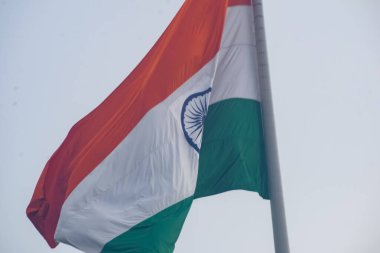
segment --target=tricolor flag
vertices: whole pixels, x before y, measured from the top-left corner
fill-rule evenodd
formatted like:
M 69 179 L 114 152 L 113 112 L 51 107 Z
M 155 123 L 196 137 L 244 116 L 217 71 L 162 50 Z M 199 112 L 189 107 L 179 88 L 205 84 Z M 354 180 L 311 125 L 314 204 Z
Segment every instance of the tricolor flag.
M 27 210 L 27 215 L 52 248 L 60 242 L 69 244 L 87 253 L 152 252 L 167 253 L 172 252 L 193 199 L 236 189 L 258 192 L 263 198 L 268 199 L 267 171 L 264 149 L 253 17 L 253 12 L 250 0 L 187 0 L 161 37 L 133 72 L 96 108 L 72 127 L 63 143 L 46 164 Z

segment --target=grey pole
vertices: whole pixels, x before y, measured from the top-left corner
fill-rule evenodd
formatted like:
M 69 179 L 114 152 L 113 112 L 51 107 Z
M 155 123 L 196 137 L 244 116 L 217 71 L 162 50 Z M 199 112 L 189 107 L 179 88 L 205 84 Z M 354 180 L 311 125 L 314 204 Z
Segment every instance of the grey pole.
M 283 197 L 282 190 L 280 170 L 278 155 L 273 108 L 270 81 L 268 58 L 267 53 L 262 0 L 252 0 L 253 4 L 254 21 L 258 67 L 261 99 L 265 146 L 268 166 L 269 187 L 273 232 L 275 248 L 275 253 L 289 253 L 289 248 L 287 230 Z

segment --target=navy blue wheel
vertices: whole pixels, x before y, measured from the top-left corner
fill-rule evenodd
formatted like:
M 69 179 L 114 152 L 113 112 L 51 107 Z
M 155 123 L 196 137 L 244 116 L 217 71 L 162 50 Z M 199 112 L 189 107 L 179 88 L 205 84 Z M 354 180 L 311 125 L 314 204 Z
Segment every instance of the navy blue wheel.
M 183 131 L 186 139 L 189 144 L 199 153 L 201 145 L 203 130 L 204 123 L 207 115 L 209 98 L 210 96 L 211 88 L 207 89 L 207 90 L 190 95 L 185 101 L 182 108 L 181 117 L 181 122 Z

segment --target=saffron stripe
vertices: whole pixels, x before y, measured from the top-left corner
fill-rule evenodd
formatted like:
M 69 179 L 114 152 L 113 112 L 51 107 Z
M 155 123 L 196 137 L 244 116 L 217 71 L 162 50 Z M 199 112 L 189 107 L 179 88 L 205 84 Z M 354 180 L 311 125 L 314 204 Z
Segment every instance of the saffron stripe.
M 53 239 L 62 206 L 65 200 L 73 190 L 129 133 L 148 111 L 172 93 L 215 56 L 219 48 L 227 5 L 225 1 L 206 0 L 198 1 L 194 0 L 185 2 L 181 9 L 162 36 L 138 66 L 120 85 L 114 92 L 94 110 L 72 127 L 68 135 L 62 144 L 49 160 L 38 182 L 30 204 L 27 209 L 27 215 L 52 248 L 58 244 Z

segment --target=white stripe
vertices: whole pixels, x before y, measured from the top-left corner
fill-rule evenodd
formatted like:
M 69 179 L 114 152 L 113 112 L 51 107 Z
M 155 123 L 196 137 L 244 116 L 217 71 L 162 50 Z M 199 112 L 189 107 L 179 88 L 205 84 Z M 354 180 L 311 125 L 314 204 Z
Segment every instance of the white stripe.
M 92 171 L 72 192 L 63 205 L 55 235 L 57 241 L 64 242 L 89 253 L 100 252 L 105 244 L 119 235 L 127 231 L 132 227 L 172 205 L 194 194 L 198 167 L 198 154 L 187 142 L 184 136 L 181 125 L 181 111 L 184 102 L 189 95 L 205 90 L 214 83 L 212 94 L 214 101 L 231 97 L 243 97 L 256 98 L 255 91 L 247 85 L 237 88 L 228 89 L 232 81 L 240 83 L 249 83 L 251 87 L 254 80 L 252 75 L 240 73 L 239 77 L 233 76 L 242 71 L 252 72 L 251 66 L 245 68 L 244 64 L 255 64 L 244 56 L 253 47 L 239 46 L 245 36 L 238 35 L 245 30 L 247 25 L 242 21 L 251 9 L 251 7 L 229 7 L 225 28 L 230 34 L 224 34 L 222 43 L 223 48 L 217 57 L 211 61 L 166 99 L 148 112 L 125 139 L 117 146 L 113 152 Z M 236 64 L 241 67 L 237 69 L 232 64 Z M 236 29 L 242 29 L 238 34 Z
M 212 61 L 187 82 L 161 103 L 148 112 L 129 134 L 102 163 L 97 166 L 73 191 L 63 205 L 55 236 L 56 240 L 73 245 L 86 252 L 99 252 L 107 242 L 149 217 L 174 204 L 192 195 L 196 184 L 198 161 L 198 154 L 187 142 L 182 131 L 180 118 L 182 106 L 186 98 L 193 93 L 205 90 L 210 86 L 214 69 L 215 61 Z
M 253 14 L 251 6 L 237 6 L 229 8 L 227 15 L 227 21 L 225 25 L 221 49 L 219 55 L 218 65 L 212 93 L 211 92 L 210 104 L 212 104 L 228 98 L 241 98 L 254 99 L 260 102 L 260 92 L 258 83 L 258 71 L 255 42 L 253 20 Z

